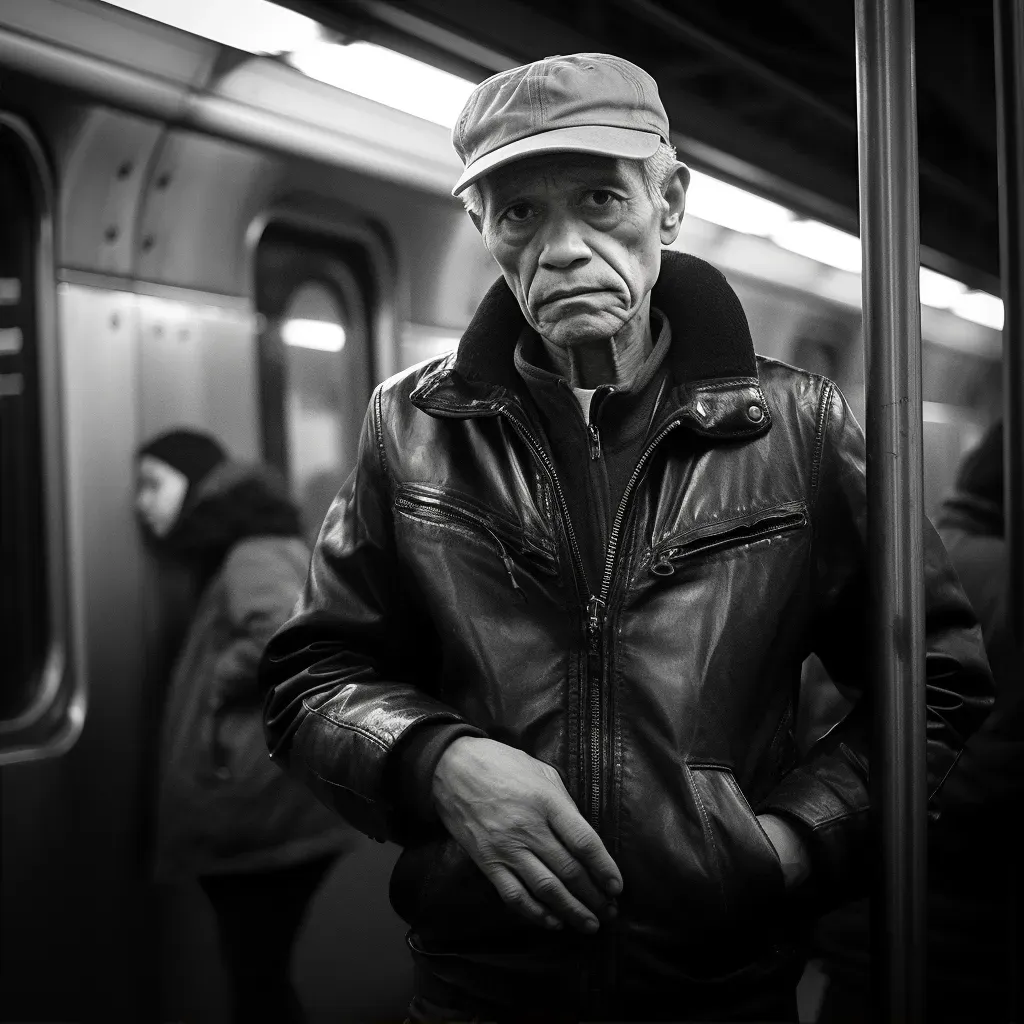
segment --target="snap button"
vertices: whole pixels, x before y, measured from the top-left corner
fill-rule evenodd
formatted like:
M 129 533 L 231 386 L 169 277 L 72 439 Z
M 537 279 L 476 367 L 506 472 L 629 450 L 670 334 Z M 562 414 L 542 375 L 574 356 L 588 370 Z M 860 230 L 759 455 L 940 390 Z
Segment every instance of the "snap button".
M 761 420 L 764 414 L 762 408 L 756 404 L 752 404 L 747 411 L 748 416 L 752 421 L 757 422 Z

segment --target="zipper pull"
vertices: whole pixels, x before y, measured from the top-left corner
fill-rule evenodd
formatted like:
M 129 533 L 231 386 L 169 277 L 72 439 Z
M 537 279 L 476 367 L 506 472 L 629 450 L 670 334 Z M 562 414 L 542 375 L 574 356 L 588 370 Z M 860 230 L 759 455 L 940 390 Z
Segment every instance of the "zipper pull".
M 675 569 L 666 552 L 662 552 L 658 557 L 658 559 L 651 567 L 651 572 L 656 575 L 666 577 L 674 574 Z
M 517 582 L 513 569 L 513 564 L 503 544 L 496 534 L 491 533 L 498 549 L 499 555 L 502 561 L 512 586 L 525 601 L 526 598 L 525 593 Z
M 590 656 L 600 656 L 601 635 L 604 615 L 604 602 L 597 597 L 591 596 L 588 606 L 588 633 Z
M 601 441 L 599 429 L 595 423 L 589 423 L 587 429 L 588 431 L 591 460 L 597 460 L 601 459 L 602 455 Z

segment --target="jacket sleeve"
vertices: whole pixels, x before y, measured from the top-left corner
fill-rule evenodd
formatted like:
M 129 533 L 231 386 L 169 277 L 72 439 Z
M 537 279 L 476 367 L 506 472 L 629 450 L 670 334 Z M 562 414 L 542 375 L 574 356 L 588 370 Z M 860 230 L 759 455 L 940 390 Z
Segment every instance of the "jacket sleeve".
M 393 781 L 403 775 L 397 764 L 414 732 L 428 723 L 449 723 L 463 726 L 455 732 L 483 736 L 484 732 L 465 723 L 458 713 L 428 692 L 430 654 L 417 643 L 416 612 L 404 598 L 392 527 L 391 490 L 382 431 L 382 388 L 375 391 L 363 425 L 356 468 L 331 506 L 313 553 L 308 578 L 295 614 L 269 643 L 260 668 L 266 736 L 272 758 L 280 760 L 326 804 L 373 839 L 405 841 L 410 823 Z
M 233 548 L 226 558 L 222 572 L 227 624 L 230 631 L 230 642 L 218 657 L 215 666 L 215 702 L 222 705 L 240 701 L 254 705 L 258 698 L 256 678 L 261 655 L 274 632 L 289 618 L 301 591 L 303 578 L 298 562 L 274 542 L 259 539 L 244 541 Z
M 809 842 L 816 888 L 837 902 L 858 892 L 864 884 L 869 856 L 868 785 L 873 689 L 867 569 L 865 449 L 862 431 L 837 387 L 826 381 L 820 409 L 815 474 L 812 484 L 813 552 L 812 559 L 814 614 L 811 645 L 834 681 L 855 702 L 851 711 L 816 744 L 799 765 L 786 775 L 757 810 L 790 818 Z M 929 807 L 934 815 L 937 793 L 963 747 L 965 739 L 979 727 L 991 705 L 993 686 L 977 622 L 936 533 L 926 519 L 924 526 L 927 739 L 926 746 Z
M 1009 810 L 1024 802 L 1024 653 L 1015 647 L 1007 611 L 1006 543 L 1003 537 L 979 534 L 968 528 L 951 537 L 950 531 L 943 534 L 949 546 L 951 560 L 982 620 L 997 692 L 993 710 L 981 728 L 969 738 L 958 761 L 941 791 L 941 816 L 934 834 L 934 850 L 945 856 L 953 872 L 981 849 L 989 861 L 1004 853 L 1013 858 L 1017 857 L 1015 838 L 1017 815 Z
M 986 856 L 1002 850 L 1017 852 L 1015 838 L 1018 815 L 1011 809 L 1019 807 L 1024 799 L 1024 684 L 1021 680 L 1018 663 L 1018 678 L 1002 680 L 993 711 L 981 728 L 968 739 L 961 756 L 942 789 L 941 798 L 942 813 L 934 834 L 940 842 L 986 850 Z

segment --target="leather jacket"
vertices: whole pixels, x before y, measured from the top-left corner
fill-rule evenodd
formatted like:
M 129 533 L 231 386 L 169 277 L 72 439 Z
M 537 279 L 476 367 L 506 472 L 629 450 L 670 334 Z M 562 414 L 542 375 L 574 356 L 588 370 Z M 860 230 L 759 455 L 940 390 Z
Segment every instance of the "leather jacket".
M 603 579 L 588 582 L 549 453 L 535 431 L 511 357 L 524 320 L 502 280 L 486 296 L 454 355 L 414 367 L 376 388 L 364 423 L 358 465 L 324 522 L 299 611 L 270 644 L 262 666 L 268 745 L 330 805 L 369 836 L 406 844 L 391 881 L 392 904 L 407 922 L 418 963 L 465 988 L 494 991 L 511 971 L 519 986 L 553 985 L 568 1002 L 581 990 L 603 1005 L 648 1006 L 654 993 L 704 990 L 731 995 L 762 983 L 779 964 L 792 915 L 778 858 L 755 813 L 776 812 L 800 829 L 811 848 L 815 891 L 838 901 L 863 885 L 867 852 L 869 701 L 863 701 L 799 763 L 791 734 L 802 662 L 813 651 L 850 694 L 871 694 L 867 628 L 865 466 L 863 433 L 833 382 L 755 354 L 741 304 L 720 273 L 694 257 L 666 251 L 652 301 L 673 325 L 668 387 L 613 526 Z M 554 766 L 622 871 L 618 919 L 591 939 L 541 931 L 508 911 L 465 853 L 441 829 L 417 829 L 403 815 L 387 780 L 405 740 L 425 723 L 465 722 Z M 976 622 L 934 531 L 927 527 L 928 787 L 933 794 L 990 705 L 992 686 Z

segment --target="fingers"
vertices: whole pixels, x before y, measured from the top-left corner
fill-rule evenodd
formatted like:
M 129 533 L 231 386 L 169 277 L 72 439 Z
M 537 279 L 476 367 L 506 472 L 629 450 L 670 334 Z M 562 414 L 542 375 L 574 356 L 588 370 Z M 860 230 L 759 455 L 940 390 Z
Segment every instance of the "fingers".
M 499 864 L 491 863 L 480 865 L 483 872 L 494 886 L 502 900 L 517 913 L 539 925 L 554 930 L 563 928 L 562 921 L 545 906 L 531 895 L 523 883 L 511 869 Z
M 559 919 L 574 928 L 586 934 L 592 934 L 598 930 L 600 924 L 598 918 L 586 904 L 571 891 L 559 876 L 539 857 L 527 850 L 522 850 L 517 860 L 516 872 L 536 901 L 545 907 Z M 575 877 L 577 885 L 583 890 L 582 880 L 586 875 L 585 869 L 577 864 L 578 872 L 567 872 Z M 591 882 L 588 882 L 590 890 L 596 897 L 596 906 L 603 906 L 605 902 Z M 572 857 L 563 850 L 563 859 L 567 863 Z
M 583 866 L 609 896 L 615 897 L 622 891 L 622 877 L 617 866 L 605 848 L 599 836 L 570 801 L 557 801 L 550 811 L 548 820 L 555 835 L 573 858 Z
M 613 897 L 599 887 L 585 866 L 552 835 L 547 843 L 537 845 L 534 850 L 543 869 L 555 877 L 568 892 L 594 916 L 606 920 L 615 916 L 616 910 Z M 561 906 L 549 899 L 524 877 L 532 892 L 544 903 L 565 919 Z

